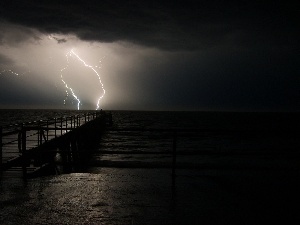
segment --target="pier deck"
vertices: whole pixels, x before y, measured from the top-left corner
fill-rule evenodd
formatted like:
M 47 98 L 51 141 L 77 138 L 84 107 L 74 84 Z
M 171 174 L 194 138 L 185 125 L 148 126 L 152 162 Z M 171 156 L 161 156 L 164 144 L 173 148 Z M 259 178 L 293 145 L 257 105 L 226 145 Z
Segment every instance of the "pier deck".
M 6 171 L 22 170 L 24 177 L 27 177 L 28 174 L 38 170 L 46 164 L 51 163 L 56 153 L 69 152 L 67 157 L 75 157 L 70 154 L 74 151 L 83 151 L 79 149 L 82 141 L 93 136 L 91 133 L 95 133 L 95 129 L 103 130 L 107 121 L 107 114 L 101 111 L 97 111 L 73 116 L 65 116 L 58 118 L 53 118 L 46 120 L 35 121 L 31 122 L 0 127 L 0 172 L 2 173 Z M 89 132 L 91 130 L 94 132 Z

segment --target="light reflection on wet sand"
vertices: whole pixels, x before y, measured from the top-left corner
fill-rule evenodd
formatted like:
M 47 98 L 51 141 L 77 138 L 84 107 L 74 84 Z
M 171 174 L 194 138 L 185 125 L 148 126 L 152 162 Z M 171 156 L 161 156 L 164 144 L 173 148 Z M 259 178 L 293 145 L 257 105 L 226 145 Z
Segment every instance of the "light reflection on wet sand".
M 88 173 L 77 173 L 32 179 L 25 183 L 18 179 L 13 179 L 1 181 L 1 198 L 0 224 L 197 224 L 201 223 L 208 224 L 252 224 L 256 222 L 267 224 L 272 221 L 286 222 L 291 223 L 299 221 L 298 209 L 292 205 L 299 202 L 299 173 L 295 171 L 279 171 L 265 170 L 237 171 L 229 170 L 225 171 L 217 170 L 178 170 L 175 191 L 172 195 L 171 178 L 171 171 L 167 169 L 132 169 L 94 168 Z

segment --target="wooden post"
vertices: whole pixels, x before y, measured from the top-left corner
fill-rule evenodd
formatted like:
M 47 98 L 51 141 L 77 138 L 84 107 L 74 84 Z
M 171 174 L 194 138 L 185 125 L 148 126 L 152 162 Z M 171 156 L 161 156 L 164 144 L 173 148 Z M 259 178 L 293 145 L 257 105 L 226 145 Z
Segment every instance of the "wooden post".
M 39 126 L 39 141 L 40 139 L 39 145 L 42 145 L 43 135 L 43 131 L 41 126 Z
M 39 141 L 38 146 L 42 145 L 43 133 L 41 122 L 42 121 L 39 121 L 38 128 L 39 129 L 38 132 L 39 138 L 38 139 Z
M 40 121 L 38 121 L 37 124 L 38 129 L 37 140 L 37 146 L 41 145 L 40 144 Z
M 21 128 L 19 132 L 18 133 L 18 149 L 21 154 L 22 152 L 22 132 L 23 124 L 20 124 L 20 128 Z
M 22 142 L 22 155 L 23 161 L 22 163 L 23 179 L 26 179 L 27 177 L 27 161 L 26 146 L 26 130 L 22 125 L 22 136 L 21 134 Z
M 2 164 L 3 154 L 2 156 L 3 152 L 2 153 L 3 150 L 2 146 L 3 144 L 2 139 L 2 135 L 3 131 L 2 126 L 0 126 L 0 169 L 2 172 Z
M 72 130 L 71 143 L 71 158 L 72 156 L 71 161 L 72 159 L 71 163 L 72 163 L 75 170 L 76 171 L 77 167 L 78 169 L 79 163 L 79 154 L 78 149 L 79 151 L 78 147 L 79 149 L 78 142 L 78 130 L 74 130 L 73 132 Z
M 57 126 L 56 122 L 57 124 L 56 118 L 54 118 L 54 127 L 55 137 L 55 139 L 57 135 L 56 130 Z
M 68 125 L 67 120 L 67 115 L 66 117 L 66 122 L 65 120 L 66 124 L 66 132 L 67 134 L 67 129 Z
M 85 124 L 87 120 L 86 115 L 87 114 L 83 114 L 85 115 Z
M 62 134 L 63 130 L 62 132 L 63 124 L 63 118 L 61 116 L 60 121 L 61 134 L 62 136 Z
M 175 172 L 176 168 L 176 153 L 177 137 L 177 131 L 174 131 L 173 136 L 173 142 L 172 157 L 172 187 L 175 188 L 175 184 L 176 172 L 175 174 L 176 170 Z
M 48 130 L 49 126 L 49 118 L 47 121 L 46 127 L 47 125 L 47 140 L 46 138 L 47 142 L 49 138 L 49 128 Z

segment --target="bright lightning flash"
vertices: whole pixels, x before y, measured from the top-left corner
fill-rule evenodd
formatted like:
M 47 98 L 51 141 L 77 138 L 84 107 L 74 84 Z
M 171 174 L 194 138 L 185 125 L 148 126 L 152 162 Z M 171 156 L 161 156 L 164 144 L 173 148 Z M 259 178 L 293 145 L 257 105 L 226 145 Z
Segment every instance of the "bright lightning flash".
M 64 79 L 63 76 L 63 71 L 67 69 L 69 66 L 69 57 L 74 57 L 79 61 L 86 67 L 87 67 L 93 71 L 96 75 L 99 81 L 100 87 L 101 85 L 102 93 L 100 97 L 99 95 L 99 97 L 96 104 L 96 110 L 100 109 L 99 108 L 100 100 L 104 97 L 105 93 L 105 91 L 104 86 L 102 82 L 99 74 L 94 68 L 94 67 L 89 65 L 75 53 L 73 49 L 66 54 L 67 62 L 67 66 L 62 69 L 61 70 L 61 74 L 60 72 L 62 82 L 64 83 L 66 90 L 66 97 L 64 101 L 64 104 L 66 104 L 66 99 L 69 95 L 68 90 L 69 90 L 74 98 L 77 102 L 77 108 L 79 111 L 80 105 L 80 101 L 79 97 L 75 94 L 75 92 L 67 83 Z
M 26 71 L 26 72 L 20 74 L 16 72 L 13 72 L 15 71 L 8 69 L 10 70 L 4 70 L 0 72 L 0 75 L 2 75 L 6 73 L 9 73 L 17 76 L 21 76 L 27 73 L 30 73 L 30 71 Z

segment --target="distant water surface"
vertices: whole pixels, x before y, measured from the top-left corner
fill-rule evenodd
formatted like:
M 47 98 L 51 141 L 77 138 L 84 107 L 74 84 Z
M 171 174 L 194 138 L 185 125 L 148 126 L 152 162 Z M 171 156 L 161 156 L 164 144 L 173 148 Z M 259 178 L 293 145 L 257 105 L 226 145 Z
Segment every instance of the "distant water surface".
M 114 119 L 115 125 L 119 127 L 134 127 L 157 128 L 180 128 L 223 129 L 297 129 L 300 125 L 300 113 L 294 112 L 209 112 L 173 111 L 112 111 Z M 67 115 L 74 115 L 87 112 L 83 110 L 53 110 L 23 109 L 0 109 L 0 125 L 6 125 L 41 120 L 45 120 L 49 118 L 59 117 Z
M 70 116 L 86 112 L 87 111 L 69 110 L 58 110 L 36 109 L 0 109 L 0 126 L 15 124 L 30 122 L 42 120 L 44 120 L 56 118 L 63 116 Z
M 174 137 L 172 132 L 154 131 L 135 131 L 134 128 L 142 128 L 146 130 L 153 128 L 162 130 L 171 128 L 177 131 L 176 148 L 177 152 L 217 152 L 216 157 L 221 156 L 222 160 L 233 160 L 224 157 L 223 153 L 226 154 L 233 152 L 245 153 L 249 154 L 255 152 L 261 153 L 266 152 L 284 152 L 295 151 L 300 148 L 299 133 L 300 121 L 300 117 L 299 113 L 233 112 L 158 112 L 136 111 L 113 111 L 113 118 L 114 123 L 113 128 L 118 128 L 118 131 L 110 131 L 105 134 L 102 139 L 99 148 L 102 152 L 109 151 L 122 151 L 157 152 L 172 151 Z M 98 154 L 95 151 L 94 160 L 99 161 L 109 161 L 122 162 L 126 161 L 137 162 L 147 162 L 152 161 L 170 162 L 170 157 L 161 155 L 146 155 Z M 185 156 L 178 157 L 177 162 L 189 164 L 194 163 L 205 163 L 209 162 L 218 163 L 220 159 L 212 158 L 210 155 L 208 160 L 206 154 L 199 155 Z M 248 156 L 247 160 L 242 159 L 236 160 L 240 165 L 244 161 L 258 161 Z M 191 132 L 184 130 L 200 129 L 200 132 Z M 127 130 L 132 127 L 134 131 Z

